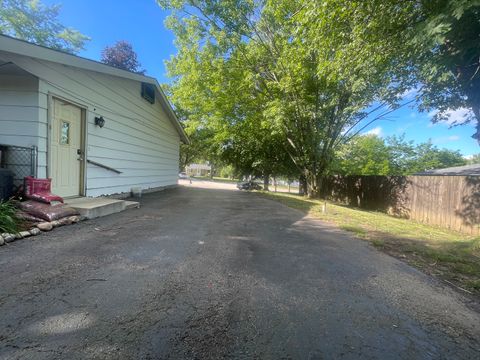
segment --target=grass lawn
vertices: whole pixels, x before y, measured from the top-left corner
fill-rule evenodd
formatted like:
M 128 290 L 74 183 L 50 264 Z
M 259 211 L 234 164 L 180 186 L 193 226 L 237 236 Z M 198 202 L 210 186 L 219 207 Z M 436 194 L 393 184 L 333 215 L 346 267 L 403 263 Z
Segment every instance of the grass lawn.
M 351 232 L 360 238 L 370 242 L 379 249 L 408 263 L 421 269 L 425 272 L 438 277 L 461 290 L 480 296 L 480 238 L 467 235 L 438 227 L 422 224 L 412 220 L 396 218 L 379 212 L 367 211 L 326 202 L 326 212 L 321 211 L 325 201 L 308 199 L 297 195 L 285 193 L 271 193 L 261 192 L 262 196 L 278 201 L 288 206 L 302 211 L 309 215 L 335 224 L 344 230 Z
M 288 188 L 289 189 L 287 185 L 277 185 L 277 190 L 280 191 L 284 192 L 288 192 Z M 300 188 L 293 186 L 290 187 L 290 192 L 293 193 L 298 194 Z M 275 188 L 275 186 L 273 185 L 269 185 L 269 190 L 273 192 L 274 192 Z
M 213 177 L 213 179 L 208 176 L 194 176 L 193 179 L 197 179 L 202 180 L 219 182 L 228 183 L 236 183 L 240 181 L 238 179 L 234 179 L 218 177 Z

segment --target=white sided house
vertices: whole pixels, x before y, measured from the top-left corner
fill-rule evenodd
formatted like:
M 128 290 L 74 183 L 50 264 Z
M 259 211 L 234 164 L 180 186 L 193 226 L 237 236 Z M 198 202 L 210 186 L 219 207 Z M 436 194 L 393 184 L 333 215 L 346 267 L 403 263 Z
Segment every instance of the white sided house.
M 112 67 L 101 63 L 36 45 L 9 37 L 0 35 L 0 146 L 32 147 L 38 150 L 38 157 L 34 165 L 37 178 L 52 178 L 52 192 L 63 197 L 96 196 L 129 193 L 133 188 L 150 189 L 160 189 L 177 184 L 179 164 L 179 145 L 189 141 L 156 79 Z
M 186 166 L 185 170 L 186 170 L 187 175 L 192 176 L 206 176 L 210 174 L 211 170 L 211 166 L 208 164 L 191 164 Z

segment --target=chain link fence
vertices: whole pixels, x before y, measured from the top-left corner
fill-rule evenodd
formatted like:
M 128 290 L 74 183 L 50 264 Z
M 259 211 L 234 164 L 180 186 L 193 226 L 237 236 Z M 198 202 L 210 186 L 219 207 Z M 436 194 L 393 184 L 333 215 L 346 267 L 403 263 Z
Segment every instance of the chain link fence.
M 0 144 L 0 167 L 8 169 L 14 173 L 14 185 L 17 187 L 23 185 L 24 177 L 29 176 L 37 177 L 38 149 L 36 146 L 26 147 L 3 145 Z

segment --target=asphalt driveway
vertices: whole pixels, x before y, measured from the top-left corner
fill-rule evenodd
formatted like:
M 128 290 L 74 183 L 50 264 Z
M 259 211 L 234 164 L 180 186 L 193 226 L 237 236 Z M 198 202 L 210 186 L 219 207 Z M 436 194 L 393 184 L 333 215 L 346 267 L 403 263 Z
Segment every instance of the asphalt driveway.
M 475 304 L 407 265 L 376 250 L 366 243 L 291 209 L 253 194 L 227 190 L 182 187 L 144 196 L 140 209 L 57 229 L 51 233 L 15 242 L 0 248 L 0 359 L 219 359 L 224 358 L 247 359 L 478 359 L 480 355 L 480 316 Z

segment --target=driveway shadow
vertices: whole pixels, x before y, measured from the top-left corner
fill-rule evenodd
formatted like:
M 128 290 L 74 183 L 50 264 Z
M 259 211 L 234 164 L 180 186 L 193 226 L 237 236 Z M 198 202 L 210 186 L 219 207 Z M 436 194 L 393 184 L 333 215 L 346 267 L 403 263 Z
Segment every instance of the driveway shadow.
M 329 358 L 342 356 L 346 358 L 416 358 L 428 351 L 434 358 L 446 353 L 468 358 L 477 348 L 469 341 L 479 334 L 479 316 L 468 310 L 455 294 L 431 284 L 426 277 L 393 258 L 382 255 L 339 229 L 308 217 L 304 214 L 253 194 L 236 191 L 179 187 L 141 197 L 141 208 L 59 229 L 33 240 L 27 239 L 0 249 L 0 268 L 9 270 L 9 276 L 0 277 L 0 336 L 2 343 L 0 357 L 89 358 L 203 358 Z M 457 330 L 470 336 L 455 338 Z

